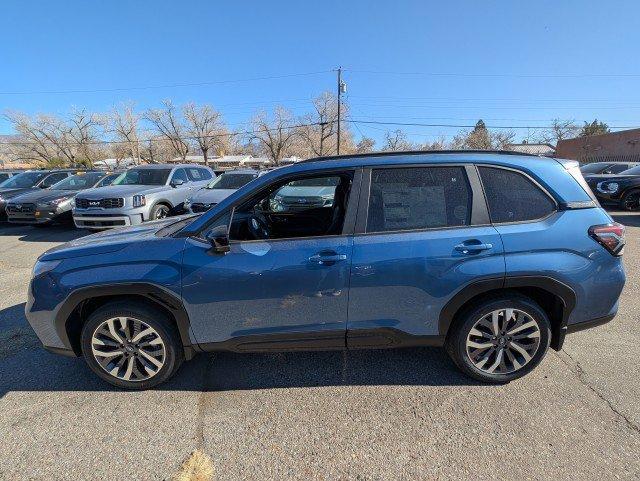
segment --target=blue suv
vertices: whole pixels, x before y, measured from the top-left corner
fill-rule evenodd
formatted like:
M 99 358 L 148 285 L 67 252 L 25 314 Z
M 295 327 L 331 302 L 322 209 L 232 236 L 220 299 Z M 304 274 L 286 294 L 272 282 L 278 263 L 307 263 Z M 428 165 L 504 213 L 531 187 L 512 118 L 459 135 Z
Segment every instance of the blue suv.
M 582 177 L 577 162 L 514 154 L 458 151 L 374 154 L 315 159 L 273 171 L 250 182 L 205 213 L 89 235 L 43 253 L 34 267 L 26 310 L 27 319 L 46 348 L 57 353 L 83 357 L 97 375 L 120 388 L 147 389 L 168 379 L 184 361 L 199 352 L 226 350 L 237 352 L 388 348 L 411 346 L 444 346 L 457 366 L 467 375 L 484 382 L 503 383 L 525 375 L 539 364 L 549 348 L 560 350 L 566 334 L 605 323 L 615 316 L 625 277 L 621 256 L 624 244 L 624 227 L 614 222 L 599 205 Z M 296 188 L 307 183 L 323 185 L 322 193 Z

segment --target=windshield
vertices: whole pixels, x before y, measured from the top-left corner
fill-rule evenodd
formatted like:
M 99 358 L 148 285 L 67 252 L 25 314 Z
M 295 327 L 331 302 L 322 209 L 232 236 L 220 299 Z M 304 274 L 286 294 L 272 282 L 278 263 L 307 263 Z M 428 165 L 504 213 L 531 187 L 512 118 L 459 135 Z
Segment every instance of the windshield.
M 130 169 L 122 177 L 114 181 L 112 185 L 165 185 L 172 169 Z
M 218 177 L 213 181 L 207 185 L 207 189 L 238 189 L 246 184 L 252 180 L 258 177 L 258 175 L 253 173 L 249 174 L 241 174 L 225 173 Z
M 320 187 L 337 186 L 340 180 L 340 177 L 318 177 L 316 178 L 304 179 L 292 182 L 288 184 L 288 186 L 303 187 Z
M 630 169 L 620 172 L 620 175 L 640 175 L 640 166 L 637 166 Z
M 68 177 L 53 185 L 50 189 L 53 190 L 80 190 L 92 187 L 105 175 L 101 172 L 92 173 L 78 174 Z
M 28 188 L 33 187 L 49 173 L 47 172 L 24 172 L 8 179 L 1 183 L 0 184 L 0 188 Z
M 593 164 L 588 164 L 580 167 L 581 172 L 589 174 L 596 173 L 600 172 L 607 164 L 599 163 L 591 163 Z

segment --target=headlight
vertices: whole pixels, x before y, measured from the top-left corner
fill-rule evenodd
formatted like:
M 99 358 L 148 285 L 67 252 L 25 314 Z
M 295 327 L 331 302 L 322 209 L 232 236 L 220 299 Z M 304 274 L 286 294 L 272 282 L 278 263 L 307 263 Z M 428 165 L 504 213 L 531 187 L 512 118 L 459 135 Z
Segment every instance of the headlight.
M 57 267 L 61 262 L 61 260 L 46 261 L 42 261 L 38 260 L 35 264 L 32 271 L 32 278 L 34 278 L 51 271 Z
M 47 206 L 58 206 L 63 204 L 70 200 L 70 199 L 66 197 L 56 199 L 46 202 L 40 205 Z
M 603 193 L 613 193 L 617 192 L 619 188 L 619 184 L 616 182 L 601 182 L 597 184 L 597 190 Z
M 146 205 L 146 200 L 144 195 L 134 195 L 133 198 L 133 207 L 141 207 L 145 205 Z

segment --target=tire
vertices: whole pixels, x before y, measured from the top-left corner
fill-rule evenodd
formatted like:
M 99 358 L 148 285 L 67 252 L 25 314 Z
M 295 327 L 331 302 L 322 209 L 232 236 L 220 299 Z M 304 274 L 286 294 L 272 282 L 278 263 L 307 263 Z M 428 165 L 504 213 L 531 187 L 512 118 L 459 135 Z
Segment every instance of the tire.
M 169 216 L 171 211 L 170 207 L 165 204 L 155 204 L 150 211 L 149 220 L 157 220 L 165 218 Z
M 104 380 L 117 387 L 133 390 L 144 390 L 159 385 L 173 376 L 183 362 L 184 354 L 180 338 L 175 326 L 167 314 L 161 310 L 141 302 L 114 301 L 101 307 L 91 314 L 82 328 L 81 337 L 81 346 L 83 357 L 94 373 Z
M 551 329 L 548 316 L 534 301 L 524 296 L 515 293 L 494 297 L 475 304 L 464 310 L 455 320 L 449 331 L 445 345 L 448 353 L 454 362 L 463 373 L 472 378 L 487 383 L 500 384 L 509 382 L 530 373 L 543 359 L 549 347 L 551 338 Z M 504 321 L 508 310 L 513 310 L 505 328 Z M 493 315 L 497 310 L 497 336 Z
M 625 193 L 622 197 L 620 203 L 620 207 L 625 210 L 630 211 L 634 211 L 640 209 L 640 189 L 632 189 Z

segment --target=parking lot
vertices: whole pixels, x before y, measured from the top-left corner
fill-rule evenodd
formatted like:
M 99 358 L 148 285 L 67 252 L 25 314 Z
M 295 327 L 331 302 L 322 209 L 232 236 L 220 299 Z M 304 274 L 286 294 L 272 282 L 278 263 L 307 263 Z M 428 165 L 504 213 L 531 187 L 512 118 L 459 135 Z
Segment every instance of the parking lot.
M 50 247 L 84 234 L 69 227 L 40 228 L 0 225 L 0 479 L 170 479 L 193 449 L 199 448 L 213 460 L 216 479 L 402 479 L 640 479 L 640 321 L 640 214 L 614 213 L 616 220 L 628 226 L 625 262 L 628 277 L 617 318 L 607 325 L 569 336 L 562 352 L 551 351 L 540 367 L 528 376 L 505 386 L 480 385 L 462 376 L 440 349 L 272 354 L 221 354 L 202 356 L 183 366 L 176 377 L 158 390 L 132 393 L 115 390 L 92 374 L 82 360 L 55 356 L 43 350 L 23 316 L 27 284 L 35 258 Z

